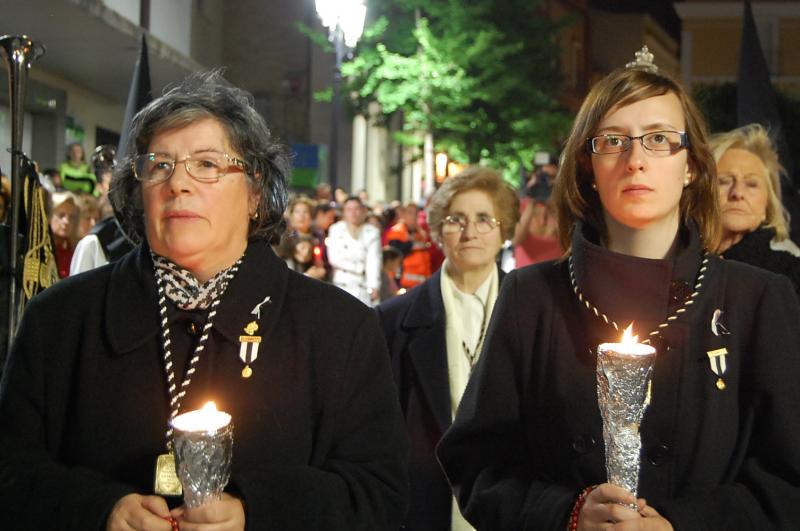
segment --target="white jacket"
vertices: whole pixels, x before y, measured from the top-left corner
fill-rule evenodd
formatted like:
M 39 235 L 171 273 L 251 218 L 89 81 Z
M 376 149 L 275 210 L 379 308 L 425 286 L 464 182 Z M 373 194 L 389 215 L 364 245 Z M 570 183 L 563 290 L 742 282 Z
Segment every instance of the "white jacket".
M 368 305 L 374 304 L 369 293 L 380 290 L 380 275 L 382 258 L 380 230 L 368 223 L 362 224 L 355 239 L 348 230 L 346 221 L 339 221 L 331 226 L 326 241 L 329 262 L 333 269 L 333 276 L 332 280 L 334 284 L 355 296 Z

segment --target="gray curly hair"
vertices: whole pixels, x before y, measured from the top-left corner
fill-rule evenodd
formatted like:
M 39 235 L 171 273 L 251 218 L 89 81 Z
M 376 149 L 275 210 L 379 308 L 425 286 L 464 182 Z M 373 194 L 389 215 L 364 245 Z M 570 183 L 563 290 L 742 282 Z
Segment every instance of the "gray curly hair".
M 184 81 L 168 90 L 137 113 L 132 122 L 128 143 L 124 148 L 124 157 L 115 167 L 109 194 L 116 216 L 127 235 L 137 243 L 145 239 L 144 215 L 140 182 L 135 177 L 132 164 L 134 156 L 146 152 L 153 137 L 159 131 L 183 127 L 205 118 L 213 118 L 221 124 L 227 133 L 231 147 L 244 159 L 248 169 L 247 175 L 250 187 L 259 194 L 258 216 L 250 221 L 247 238 L 272 240 L 281 233 L 285 225 L 283 217 L 287 201 L 287 183 L 290 170 L 290 159 L 285 147 L 274 139 L 264 120 L 254 108 L 252 94 L 233 86 L 224 79 L 220 69 L 190 75 Z

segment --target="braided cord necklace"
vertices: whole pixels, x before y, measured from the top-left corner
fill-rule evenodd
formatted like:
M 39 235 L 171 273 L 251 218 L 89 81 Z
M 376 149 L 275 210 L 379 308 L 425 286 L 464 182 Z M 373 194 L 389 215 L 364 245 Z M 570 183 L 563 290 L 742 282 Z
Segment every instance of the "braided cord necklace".
M 699 294 L 705 277 L 709 255 L 708 251 L 704 251 L 697 278 L 692 292 L 690 296 L 684 300 L 683 304 L 653 330 L 649 333 L 647 338 L 641 341 L 641 343 L 650 344 L 652 340 L 659 336 L 669 325 L 680 317 L 692 305 Z M 594 315 L 601 319 L 607 324 L 611 324 L 617 332 L 620 329 L 619 325 L 613 320 L 603 313 L 586 298 L 580 290 L 577 283 L 574 271 L 573 256 L 570 255 L 568 261 L 570 279 L 573 290 L 579 301 L 585 305 Z
M 190 384 L 201 355 L 205 348 L 209 335 L 224 289 L 214 299 L 209 308 L 209 313 L 203 328 L 202 333 L 179 388 L 176 383 L 167 313 L 166 295 L 164 285 L 164 281 L 160 275 L 156 275 L 158 294 L 158 300 L 161 322 L 163 351 L 169 396 L 170 396 L 170 413 L 166 438 L 167 449 L 171 453 L 173 449 L 172 437 L 173 433 L 171 422 L 178 414 L 183 399 Z M 225 290 L 241 264 L 242 257 L 228 270 L 225 276 L 226 282 Z
M 462 347 L 467 358 L 470 368 L 470 374 L 473 371 L 478 359 L 485 336 L 487 325 L 488 317 L 486 309 L 484 307 L 484 313 L 478 339 L 474 349 L 469 348 L 465 340 L 462 339 Z

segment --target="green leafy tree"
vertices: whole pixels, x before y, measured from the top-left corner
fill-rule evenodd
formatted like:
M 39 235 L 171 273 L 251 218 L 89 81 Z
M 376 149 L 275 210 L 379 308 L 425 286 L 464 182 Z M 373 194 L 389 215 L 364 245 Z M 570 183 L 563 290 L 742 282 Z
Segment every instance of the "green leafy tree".
M 553 150 L 568 128 L 570 118 L 557 101 L 560 84 L 556 35 L 563 23 L 552 21 L 540 13 L 535 1 L 527 0 L 374 0 L 368 4 L 374 21 L 367 29 L 352 59 L 342 66 L 357 111 L 369 115 L 374 102 L 380 110 L 372 119 L 383 120 L 397 113 L 402 115 L 402 129 L 394 135 L 403 144 L 423 147 L 427 139 L 429 149 L 445 150 L 455 159 L 465 163 L 479 162 L 503 169 L 507 176 L 516 181 L 523 166 L 529 168 L 535 151 L 543 149 Z

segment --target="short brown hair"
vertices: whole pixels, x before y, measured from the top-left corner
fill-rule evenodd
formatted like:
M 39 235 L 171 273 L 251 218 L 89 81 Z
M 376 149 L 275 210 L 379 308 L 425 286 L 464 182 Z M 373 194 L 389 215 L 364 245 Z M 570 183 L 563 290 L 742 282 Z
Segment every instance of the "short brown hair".
M 307 196 L 303 195 L 299 195 L 290 200 L 288 207 L 286 210 L 286 215 L 291 215 L 297 205 L 302 204 L 306 205 L 309 210 L 309 214 L 313 216 L 316 203 L 311 199 Z
M 759 124 L 754 123 L 726 132 L 713 135 L 710 139 L 710 146 L 717 163 L 729 149 L 741 149 L 749 152 L 760 159 L 767 172 L 765 178 L 768 194 L 768 202 L 766 212 L 766 226 L 775 230 L 776 238 L 779 241 L 785 240 L 789 234 L 788 227 L 789 215 L 782 202 L 780 177 L 785 171 L 781 164 L 774 144 L 765 128 Z
M 563 151 L 553 194 L 558 213 L 559 234 L 563 248 L 569 250 L 576 223 L 581 221 L 594 227 L 603 242 L 607 242 L 608 234 L 599 197 L 591 188 L 594 178 L 591 163 L 591 154 L 587 142 L 595 133 L 600 122 L 612 109 L 626 106 L 652 97 L 673 93 L 679 99 L 686 122 L 688 165 L 693 178 L 680 198 L 680 214 L 684 223 L 693 222 L 697 224 L 705 247 L 712 250 L 717 246 L 721 234 L 716 167 L 707 142 L 706 124 L 696 105 L 682 86 L 668 75 L 637 68 L 625 68 L 613 71 L 593 87 L 580 108 Z
M 509 184 L 505 182 L 500 174 L 494 170 L 485 167 L 475 166 L 467 169 L 452 177 L 446 179 L 439 189 L 434 193 L 427 209 L 428 223 L 437 238 L 441 236 L 441 223 L 448 214 L 450 206 L 455 196 L 461 193 L 472 190 L 479 190 L 488 194 L 493 200 L 497 218 L 500 222 L 501 233 L 504 239 L 512 239 L 515 227 L 520 218 L 519 201 L 516 192 Z

